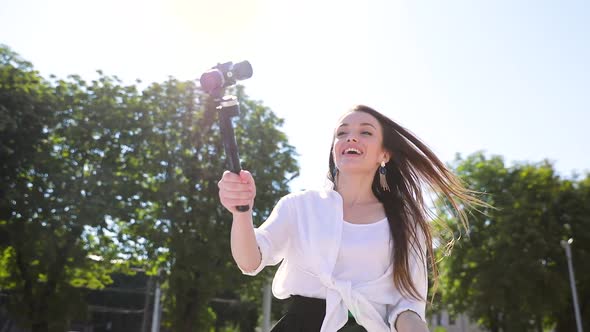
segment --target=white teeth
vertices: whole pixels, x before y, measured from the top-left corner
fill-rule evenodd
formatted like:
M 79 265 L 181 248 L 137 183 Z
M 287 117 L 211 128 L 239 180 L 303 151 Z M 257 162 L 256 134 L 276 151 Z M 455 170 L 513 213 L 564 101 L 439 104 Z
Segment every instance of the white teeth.
M 348 154 L 350 152 L 354 152 L 360 155 L 361 153 L 362 152 L 354 148 L 348 148 L 344 150 L 343 154 Z

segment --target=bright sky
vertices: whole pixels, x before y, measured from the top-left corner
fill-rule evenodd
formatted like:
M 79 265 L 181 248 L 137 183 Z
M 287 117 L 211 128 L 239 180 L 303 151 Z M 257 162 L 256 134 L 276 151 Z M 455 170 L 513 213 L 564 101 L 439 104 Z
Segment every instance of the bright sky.
M 81 1 L 77 0 L 0 0 L 0 41 L 33 63 L 43 75 L 79 74 L 86 79 L 94 79 L 98 68 L 131 84 L 137 77 L 145 82 L 164 81 L 169 75 L 183 80 L 198 79 L 203 71 L 219 62 L 249 60 L 254 67 L 254 77 L 243 82 L 250 97 L 262 101 L 286 121 L 284 129 L 299 153 L 301 176 L 291 184 L 293 190 L 315 187 L 324 183 L 332 131 L 339 116 L 355 103 L 367 104 L 388 115 L 418 135 L 445 161 L 452 161 L 456 152 L 466 155 L 482 149 L 490 154 L 502 154 L 508 162 L 553 160 L 559 172 L 568 178 L 573 171 L 590 172 L 590 2 L 562 0 L 431 1 L 235 0 L 124 0 Z

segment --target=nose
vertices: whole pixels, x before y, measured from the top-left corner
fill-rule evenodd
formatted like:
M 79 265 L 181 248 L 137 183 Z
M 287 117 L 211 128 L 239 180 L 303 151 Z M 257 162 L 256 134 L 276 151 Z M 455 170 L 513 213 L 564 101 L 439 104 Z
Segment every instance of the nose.
M 354 142 L 358 142 L 357 138 L 355 137 L 350 136 L 347 138 L 347 142 L 352 142 L 350 141 Z

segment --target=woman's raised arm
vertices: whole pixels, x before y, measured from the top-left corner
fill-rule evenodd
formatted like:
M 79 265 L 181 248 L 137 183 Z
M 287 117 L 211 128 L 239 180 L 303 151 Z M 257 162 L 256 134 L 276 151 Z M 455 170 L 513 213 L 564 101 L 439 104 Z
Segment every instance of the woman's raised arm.
M 253 226 L 252 213 L 253 204 L 256 193 L 256 188 L 254 180 L 249 171 L 242 170 L 240 175 L 227 171 L 223 174 L 222 179 L 218 182 L 220 200 L 223 206 L 233 214 L 233 221 L 231 229 L 231 249 L 232 255 L 238 266 L 243 271 L 253 271 L 261 264 L 261 256 L 256 239 Z M 246 205 L 251 206 L 249 210 L 245 212 L 237 211 L 236 206 Z

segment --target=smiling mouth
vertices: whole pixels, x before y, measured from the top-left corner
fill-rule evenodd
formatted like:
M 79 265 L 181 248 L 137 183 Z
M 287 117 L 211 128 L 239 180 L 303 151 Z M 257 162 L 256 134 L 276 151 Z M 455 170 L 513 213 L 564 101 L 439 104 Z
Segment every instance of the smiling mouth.
M 360 155 L 363 153 L 359 150 L 354 148 L 347 148 L 349 149 L 345 149 L 342 153 L 342 155 Z

